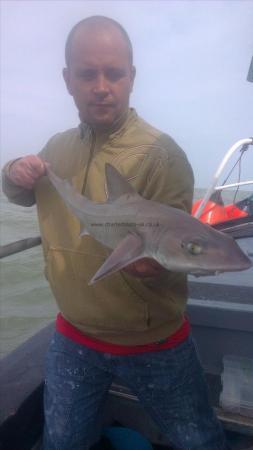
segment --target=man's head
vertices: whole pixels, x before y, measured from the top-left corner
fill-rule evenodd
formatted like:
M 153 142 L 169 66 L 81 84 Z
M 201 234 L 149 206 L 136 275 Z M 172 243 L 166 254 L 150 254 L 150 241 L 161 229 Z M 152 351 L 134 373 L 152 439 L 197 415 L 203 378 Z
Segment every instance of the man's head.
M 65 51 L 66 63 L 66 67 L 63 71 L 63 75 L 69 92 L 73 97 L 79 112 L 80 118 L 83 122 L 87 122 L 95 129 L 105 129 L 112 126 L 122 119 L 126 114 L 128 109 L 130 94 L 132 90 L 135 74 L 135 69 L 132 63 L 132 48 L 131 43 L 127 34 L 120 24 L 113 20 L 102 16 L 94 16 L 83 20 L 76 25 L 71 31 L 67 39 Z

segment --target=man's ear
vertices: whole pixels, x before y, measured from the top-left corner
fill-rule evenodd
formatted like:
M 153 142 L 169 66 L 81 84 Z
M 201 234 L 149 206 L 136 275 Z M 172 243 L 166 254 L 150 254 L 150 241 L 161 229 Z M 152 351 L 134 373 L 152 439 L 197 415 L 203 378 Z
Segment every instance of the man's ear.
M 136 70 L 135 66 L 132 66 L 131 69 L 131 91 L 132 93 L 135 78 L 136 74 Z
M 70 73 L 69 68 L 64 68 L 62 73 L 63 75 L 64 80 L 68 91 L 70 95 L 74 95 L 72 93 L 70 79 Z

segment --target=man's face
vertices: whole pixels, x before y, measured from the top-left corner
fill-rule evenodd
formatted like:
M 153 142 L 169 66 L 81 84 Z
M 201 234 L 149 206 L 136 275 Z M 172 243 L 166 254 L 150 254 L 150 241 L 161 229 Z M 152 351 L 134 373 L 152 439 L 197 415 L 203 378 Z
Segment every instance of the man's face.
M 109 127 L 119 120 L 126 114 L 129 104 L 129 99 L 133 84 L 135 74 L 135 70 L 130 62 L 128 48 L 124 39 L 118 29 L 112 28 L 111 29 L 91 30 L 83 29 L 77 30 L 74 36 L 71 51 L 71 55 L 68 68 L 64 69 L 63 74 L 69 92 L 73 97 L 79 112 L 80 119 L 84 122 L 88 123 L 96 129 L 103 129 Z

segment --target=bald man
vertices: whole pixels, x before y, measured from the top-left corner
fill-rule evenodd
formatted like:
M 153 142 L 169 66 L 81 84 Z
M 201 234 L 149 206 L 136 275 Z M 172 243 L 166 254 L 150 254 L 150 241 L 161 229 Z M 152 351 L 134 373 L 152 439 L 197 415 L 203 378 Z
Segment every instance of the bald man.
M 45 422 L 43 450 L 88 450 L 94 441 L 94 433 L 100 412 L 114 376 L 122 378 L 138 397 L 175 449 L 223 450 L 228 448 L 221 427 L 209 405 L 206 385 L 190 332 L 190 327 L 184 312 L 187 298 L 187 283 L 184 274 L 168 272 L 155 262 L 146 258 L 130 265 L 126 269 L 89 286 L 88 282 L 111 251 L 86 235 L 80 238 L 80 225 L 63 203 L 46 176 L 47 164 L 61 177 L 70 180 L 76 190 L 96 202 L 106 202 L 105 163 L 113 164 L 144 198 L 155 200 L 190 212 L 193 190 L 193 174 L 185 154 L 171 138 L 143 121 L 128 104 L 135 77 L 132 46 L 126 31 L 114 20 L 99 16 L 81 20 L 70 32 L 65 49 L 66 65 L 63 75 L 69 93 L 73 98 L 79 113 L 80 127 L 53 136 L 39 155 L 31 155 L 9 162 L 4 169 L 3 178 L 4 190 L 11 201 L 28 206 L 37 203 L 45 262 L 45 271 L 60 311 L 56 320 L 56 330 L 47 355 L 44 404 Z

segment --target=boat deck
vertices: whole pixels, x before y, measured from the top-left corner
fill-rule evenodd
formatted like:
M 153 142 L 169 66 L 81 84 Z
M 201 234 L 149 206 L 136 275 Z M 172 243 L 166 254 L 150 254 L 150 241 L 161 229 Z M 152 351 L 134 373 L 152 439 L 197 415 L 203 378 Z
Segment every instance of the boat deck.
M 233 434 L 233 450 L 253 450 L 253 417 L 245 417 L 239 414 L 233 414 L 223 410 L 219 406 L 219 399 L 221 387 L 222 357 L 231 354 L 253 358 L 253 348 L 249 344 L 253 339 L 253 292 L 252 287 L 238 287 L 212 283 L 190 282 L 190 297 L 187 312 L 191 323 L 193 335 L 197 343 L 201 360 L 204 367 L 209 387 L 211 401 L 226 431 Z M 44 356 L 54 329 L 54 324 L 50 324 L 6 357 L 1 362 L 0 388 L 1 394 L 0 425 L 0 450 L 32 450 L 42 431 L 43 423 L 42 398 L 43 388 L 43 374 Z M 122 384 L 122 380 L 116 380 L 111 387 L 104 415 L 104 425 L 108 426 L 116 422 L 140 432 L 145 436 L 156 446 L 164 446 L 165 450 L 169 450 L 169 444 L 142 408 L 138 400 L 128 388 Z

